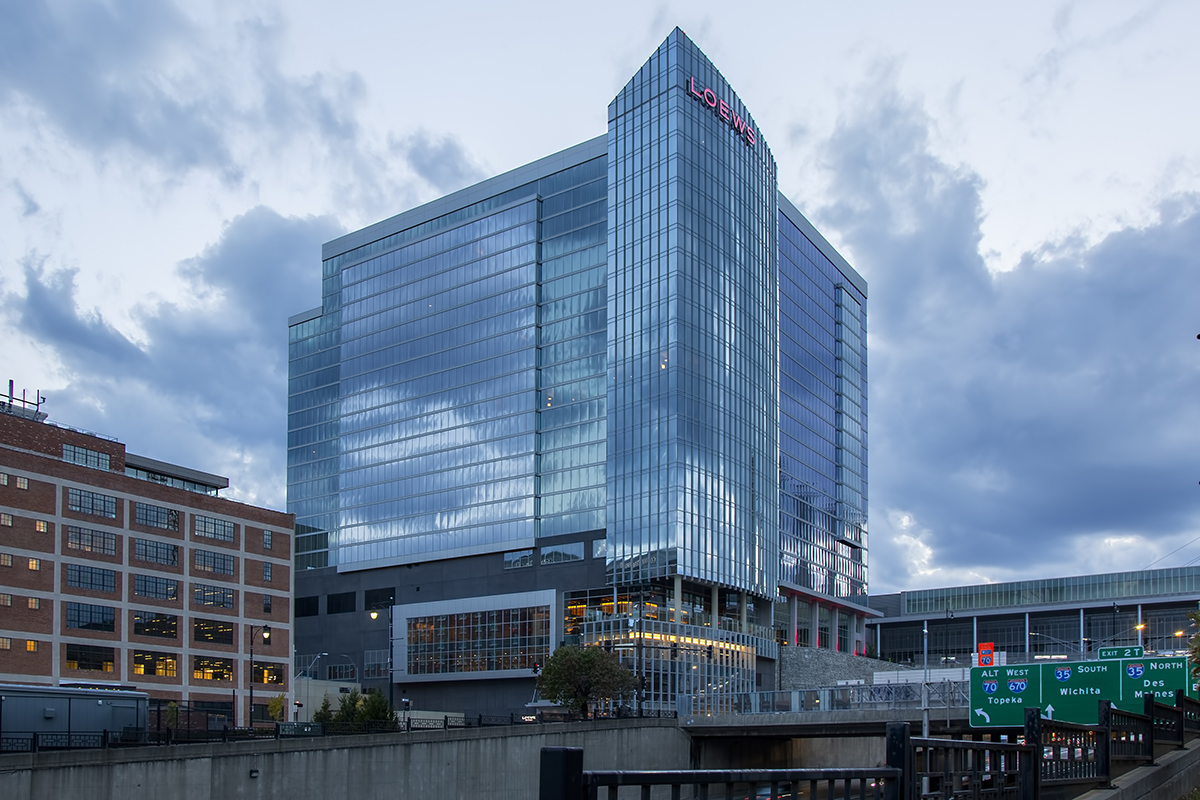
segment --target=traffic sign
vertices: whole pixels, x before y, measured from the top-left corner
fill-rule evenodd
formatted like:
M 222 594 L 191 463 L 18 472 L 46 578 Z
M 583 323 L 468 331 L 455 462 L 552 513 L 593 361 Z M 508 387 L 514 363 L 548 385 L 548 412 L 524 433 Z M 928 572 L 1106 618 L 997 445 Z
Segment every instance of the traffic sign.
M 1147 695 L 1154 694 L 1160 702 L 1173 703 L 1176 688 L 1196 692 L 1195 683 L 1190 676 L 1186 657 L 1170 657 L 1074 662 L 1060 662 L 971 669 L 969 723 L 971 727 L 1022 727 L 1024 723 L 1024 708 L 1040 707 L 1045 718 L 1082 724 L 1098 723 L 1099 700 L 1110 700 L 1118 709 L 1140 713 Z
M 1042 673 L 1042 714 L 1045 718 L 1085 724 L 1098 724 L 1100 699 L 1119 699 L 1121 687 L 1121 665 L 1117 662 L 1092 661 L 1088 662 L 1045 664 L 1040 665 Z
M 1144 650 L 1142 646 L 1130 646 L 1128 647 L 1111 647 L 1098 649 L 1098 657 L 1103 660 L 1110 659 L 1144 658 Z
M 988 642 L 986 643 L 979 643 L 977 647 L 978 657 L 978 666 L 983 667 L 994 667 L 994 643 Z
M 1121 699 L 1124 704 L 1119 706 L 1122 710 L 1138 711 L 1145 695 L 1152 693 L 1162 702 L 1174 703 L 1175 689 L 1190 689 L 1191 683 L 1189 679 L 1186 657 L 1133 659 L 1121 661 L 1122 669 L 1122 688 Z
M 1038 665 L 995 667 L 976 667 L 971 669 L 969 718 L 971 727 L 1024 727 L 1024 708 L 1040 706 L 1040 673 Z

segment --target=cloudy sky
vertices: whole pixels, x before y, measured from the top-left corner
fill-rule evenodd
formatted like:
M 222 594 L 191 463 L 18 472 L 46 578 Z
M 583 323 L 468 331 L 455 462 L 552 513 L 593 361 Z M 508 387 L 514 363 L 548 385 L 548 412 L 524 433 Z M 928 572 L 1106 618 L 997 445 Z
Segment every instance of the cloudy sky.
M 0 0 L 0 377 L 46 394 L 51 420 L 117 437 L 134 452 L 230 476 L 233 498 L 283 508 L 287 316 L 317 305 L 320 242 L 604 132 L 607 103 L 675 24 L 683 28 L 722 70 L 754 114 L 779 163 L 781 187 L 869 281 L 871 578 L 874 591 L 1200 563 L 1200 113 L 1193 98 L 1200 69 L 1200 5 L 1184 2 L 842 3 L 482 3 L 196 1 L 175 7 L 165 0 Z

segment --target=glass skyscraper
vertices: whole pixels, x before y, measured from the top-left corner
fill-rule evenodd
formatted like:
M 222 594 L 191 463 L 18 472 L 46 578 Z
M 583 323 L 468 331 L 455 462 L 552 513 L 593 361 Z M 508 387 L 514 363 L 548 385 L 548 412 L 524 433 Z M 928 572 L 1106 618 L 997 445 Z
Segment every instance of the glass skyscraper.
M 387 604 L 394 612 L 391 636 L 347 666 L 401 685 L 438 683 L 451 703 L 454 681 L 528 679 L 528 666 L 562 643 L 601 644 L 637 661 L 645 702 L 668 706 L 676 695 L 752 689 L 769 671 L 779 643 L 862 651 L 866 608 L 866 285 L 778 190 L 775 159 L 751 114 L 710 60 L 677 28 L 611 102 L 605 135 L 330 242 L 323 249 L 323 304 L 290 320 L 288 507 L 296 516 L 297 649 L 302 654 L 356 648 L 348 636 L 375 636 L 336 616 Z M 501 618 L 526 625 L 516 639 Z

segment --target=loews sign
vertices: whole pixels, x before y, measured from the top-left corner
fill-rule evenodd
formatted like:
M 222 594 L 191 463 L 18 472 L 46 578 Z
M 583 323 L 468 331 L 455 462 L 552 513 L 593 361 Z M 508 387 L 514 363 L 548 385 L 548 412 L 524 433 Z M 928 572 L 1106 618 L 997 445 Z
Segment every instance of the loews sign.
M 712 89 L 708 88 L 698 89 L 694 76 L 689 79 L 688 88 L 690 93 L 701 102 L 708 106 L 715 114 L 728 124 L 750 145 L 754 145 L 757 139 L 755 130 L 749 119 L 736 113 L 724 99 L 720 99 Z

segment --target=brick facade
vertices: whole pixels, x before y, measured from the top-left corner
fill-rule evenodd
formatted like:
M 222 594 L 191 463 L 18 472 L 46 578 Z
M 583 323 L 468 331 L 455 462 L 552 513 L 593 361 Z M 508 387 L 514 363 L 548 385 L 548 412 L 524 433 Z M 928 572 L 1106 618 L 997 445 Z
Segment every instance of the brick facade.
M 287 690 L 290 683 L 292 516 L 180 487 L 201 473 L 183 469 L 174 486 L 160 475 L 125 474 L 126 450 L 121 443 L 8 413 L 0 415 L 0 566 L 0 682 L 53 684 L 63 680 L 117 683 L 149 692 L 151 698 L 228 703 L 237 690 L 238 724 L 247 724 L 250 628 L 271 625 L 271 643 L 256 642 L 254 661 L 282 671 L 283 683 L 255 684 L 255 704 Z M 193 625 L 200 618 L 232 625 L 232 644 L 195 640 Z M 198 583 L 232 592 L 233 608 L 197 603 L 194 590 Z M 203 676 L 207 658 L 219 659 L 232 668 L 231 680 L 211 680 Z M 217 572 L 197 567 L 198 550 L 232 557 L 233 574 L 224 574 L 228 559 L 216 558 Z M 219 532 L 214 537 L 197 532 L 200 525 Z M 263 612 L 263 595 L 271 596 L 271 612 Z M 271 564 L 271 581 L 264 581 L 263 564 Z M 135 632 L 135 618 L 142 619 L 144 633 Z M 264 546 L 264 531 L 270 531 L 270 548 Z M 232 527 L 232 542 L 221 538 Z

